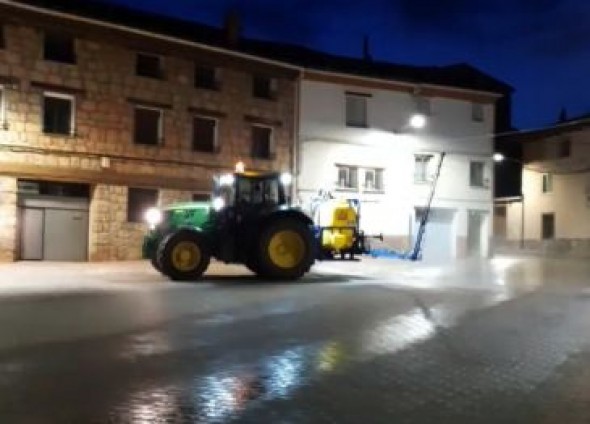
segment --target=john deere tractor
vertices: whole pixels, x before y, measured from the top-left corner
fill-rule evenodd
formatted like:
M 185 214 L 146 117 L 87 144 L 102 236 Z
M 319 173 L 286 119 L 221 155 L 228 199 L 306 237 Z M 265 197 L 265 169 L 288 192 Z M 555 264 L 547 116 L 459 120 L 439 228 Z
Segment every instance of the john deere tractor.
M 151 260 L 154 267 L 162 273 L 175 280 L 196 280 L 206 271 L 212 257 L 224 262 L 244 264 L 252 271 L 263 278 L 280 279 L 297 279 L 309 270 L 316 254 L 312 220 L 299 209 L 290 205 L 286 188 L 289 183 L 289 174 L 240 172 L 218 176 L 214 180 L 214 188 L 211 202 L 196 202 L 169 206 L 162 211 L 149 210 L 146 216 L 152 227 L 144 241 L 143 256 Z

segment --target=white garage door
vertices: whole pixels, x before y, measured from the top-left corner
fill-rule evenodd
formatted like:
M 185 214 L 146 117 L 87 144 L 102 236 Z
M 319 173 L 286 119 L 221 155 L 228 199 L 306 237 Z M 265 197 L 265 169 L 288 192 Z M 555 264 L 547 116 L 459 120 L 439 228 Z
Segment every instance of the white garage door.
M 432 208 L 430 212 L 428 221 L 422 243 L 422 260 L 425 262 L 442 262 L 447 261 L 453 258 L 454 245 L 453 226 L 455 211 L 451 209 Z M 416 241 L 419 225 L 424 212 L 423 208 L 416 208 L 416 220 L 413 227 L 413 236 L 414 242 Z

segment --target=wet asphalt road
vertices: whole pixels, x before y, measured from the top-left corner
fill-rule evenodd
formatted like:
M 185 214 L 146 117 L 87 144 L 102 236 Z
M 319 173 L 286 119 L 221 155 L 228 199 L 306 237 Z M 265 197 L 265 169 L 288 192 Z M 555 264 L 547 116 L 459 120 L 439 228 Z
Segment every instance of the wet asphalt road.
M 532 263 L 524 262 L 503 271 L 483 274 L 456 270 L 437 279 L 468 283 L 452 285 L 437 284 L 432 274 L 414 276 L 412 285 L 393 284 L 393 279 L 314 275 L 297 284 L 256 284 L 252 279 L 242 283 L 233 278 L 188 285 L 165 284 L 155 288 L 0 299 L 0 419 L 1 423 L 161 423 L 165 422 L 324 423 L 581 423 L 590 421 L 590 302 L 589 266 L 579 262 Z M 469 289 L 469 282 L 475 278 L 494 278 L 502 284 L 475 284 Z M 198 303 L 209 307 L 192 309 L 190 305 Z M 101 325 L 95 322 L 100 315 L 105 320 Z

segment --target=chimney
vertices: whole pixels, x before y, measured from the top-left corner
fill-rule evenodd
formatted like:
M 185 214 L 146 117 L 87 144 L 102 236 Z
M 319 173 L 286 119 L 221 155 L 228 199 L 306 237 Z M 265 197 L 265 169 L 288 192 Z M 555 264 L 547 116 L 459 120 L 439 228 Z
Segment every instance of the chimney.
M 231 9 L 226 15 L 224 29 L 225 31 L 226 43 L 232 46 L 236 46 L 239 42 L 241 31 L 241 27 L 239 14 L 236 9 Z
M 566 121 L 567 121 L 567 111 L 565 107 L 562 107 L 559 114 L 557 123 L 562 123 Z
M 363 38 L 363 59 L 368 62 L 372 61 L 372 56 L 370 50 L 370 42 L 369 37 L 370 36 L 366 35 Z

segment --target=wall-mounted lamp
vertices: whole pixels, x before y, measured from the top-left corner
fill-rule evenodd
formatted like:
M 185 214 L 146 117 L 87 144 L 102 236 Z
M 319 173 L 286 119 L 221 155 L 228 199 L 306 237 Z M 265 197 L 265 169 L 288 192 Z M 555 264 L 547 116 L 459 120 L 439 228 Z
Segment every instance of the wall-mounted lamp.
M 417 113 L 410 117 L 409 124 L 410 127 L 414 129 L 421 129 L 425 127 L 427 123 L 427 119 L 425 115 Z

